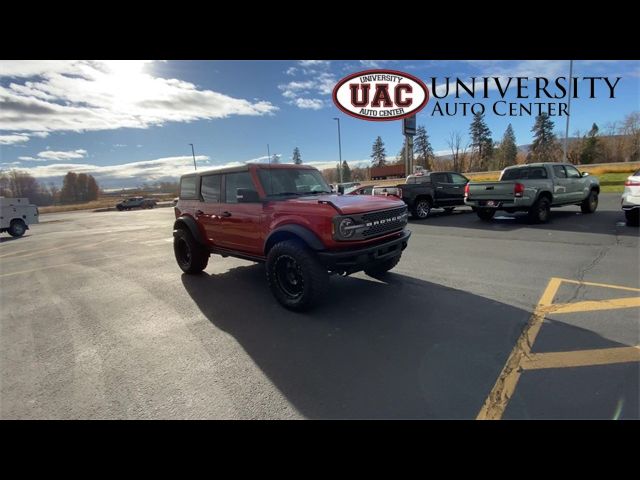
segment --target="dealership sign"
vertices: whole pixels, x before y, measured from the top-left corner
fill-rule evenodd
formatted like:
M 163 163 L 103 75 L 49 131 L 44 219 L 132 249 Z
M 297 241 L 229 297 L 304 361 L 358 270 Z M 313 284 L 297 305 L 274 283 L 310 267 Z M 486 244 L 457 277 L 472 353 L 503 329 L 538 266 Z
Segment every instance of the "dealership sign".
M 360 119 L 374 121 L 388 121 L 400 119 L 414 115 L 425 107 L 429 99 L 429 91 L 426 85 L 419 79 L 409 74 L 392 70 L 377 69 L 354 73 L 344 78 L 337 83 L 333 91 L 333 101 L 340 110 L 347 114 Z

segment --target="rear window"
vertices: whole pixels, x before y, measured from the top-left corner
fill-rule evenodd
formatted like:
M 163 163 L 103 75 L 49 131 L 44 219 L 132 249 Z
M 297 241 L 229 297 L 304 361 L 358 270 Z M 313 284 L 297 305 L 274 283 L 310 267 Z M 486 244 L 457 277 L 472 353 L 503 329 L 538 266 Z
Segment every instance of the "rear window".
M 640 169 L 636 171 L 633 175 L 634 176 L 640 176 Z
M 191 176 L 189 177 L 185 177 L 181 179 L 180 186 L 180 198 L 187 199 L 192 199 L 196 198 L 196 176 Z
M 501 180 L 510 180 L 533 179 L 544 179 L 548 178 L 547 172 L 544 167 L 531 167 L 529 168 L 519 168 L 509 169 L 505 171 Z

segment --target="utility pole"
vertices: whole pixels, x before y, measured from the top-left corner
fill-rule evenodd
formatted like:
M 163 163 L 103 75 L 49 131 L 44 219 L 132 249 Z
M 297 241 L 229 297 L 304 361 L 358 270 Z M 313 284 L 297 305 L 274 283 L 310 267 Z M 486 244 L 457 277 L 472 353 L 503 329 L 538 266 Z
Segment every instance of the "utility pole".
M 197 170 L 195 154 L 194 150 L 194 146 L 191 142 L 189 145 L 191 145 L 193 158 L 194 166 L 194 170 Z
M 568 139 L 569 128 L 570 118 L 570 111 L 572 92 L 572 74 L 573 60 L 570 60 L 569 79 L 569 90 L 568 103 L 566 123 L 565 136 L 563 148 L 563 161 L 566 162 L 568 161 L 567 153 Z
M 341 137 L 340 124 L 340 120 L 337 116 L 333 119 L 337 121 L 338 131 L 339 154 L 339 167 L 338 167 L 340 183 L 343 183 L 342 159 L 341 152 Z

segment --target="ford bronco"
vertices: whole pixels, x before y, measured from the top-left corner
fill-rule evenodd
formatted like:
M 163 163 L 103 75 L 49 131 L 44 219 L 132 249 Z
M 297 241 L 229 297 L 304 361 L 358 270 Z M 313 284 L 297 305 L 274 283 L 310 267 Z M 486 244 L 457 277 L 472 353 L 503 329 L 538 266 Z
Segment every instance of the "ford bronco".
M 319 171 L 311 166 L 288 164 L 248 164 L 244 166 L 188 174 L 181 177 L 179 201 L 175 207 L 174 252 L 179 267 L 187 274 L 200 273 L 205 269 L 211 254 L 234 257 L 265 263 L 267 281 L 274 296 L 284 307 L 295 310 L 304 310 L 318 303 L 327 290 L 330 274 L 346 275 L 363 270 L 370 276 L 382 275 L 397 265 L 410 237 L 410 231 L 405 229 L 407 222 L 407 207 L 400 199 L 393 197 L 333 194 Z

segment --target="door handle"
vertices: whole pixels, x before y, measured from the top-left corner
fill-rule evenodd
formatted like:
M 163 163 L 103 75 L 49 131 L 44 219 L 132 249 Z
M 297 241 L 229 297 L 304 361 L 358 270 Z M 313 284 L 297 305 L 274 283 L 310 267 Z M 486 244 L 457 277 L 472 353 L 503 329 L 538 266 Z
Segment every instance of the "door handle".
M 443 187 L 441 186 L 437 186 L 436 189 L 443 189 Z
M 222 212 L 221 217 L 230 217 L 233 215 L 229 212 L 227 211 L 223 211 L 225 212 Z

